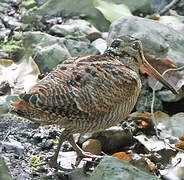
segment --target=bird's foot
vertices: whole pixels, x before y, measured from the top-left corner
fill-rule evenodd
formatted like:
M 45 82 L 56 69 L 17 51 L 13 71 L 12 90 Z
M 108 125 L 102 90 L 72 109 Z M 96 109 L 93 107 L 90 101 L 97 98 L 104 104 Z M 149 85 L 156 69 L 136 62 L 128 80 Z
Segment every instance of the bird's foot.
M 77 167 L 83 158 L 91 158 L 93 162 L 95 159 L 101 159 L 103 156 L 93 154 L 89 152 L 86 152 L 82 150 L 81 151 L 77 153 L 77 158 L 75 164 L 76 168 Z
M 89 152 L 81 151 L 78 155 L 79 158 L 90 158 L 94 159 L 98 158 L 102 158 L 103 156 L 93 154 Z

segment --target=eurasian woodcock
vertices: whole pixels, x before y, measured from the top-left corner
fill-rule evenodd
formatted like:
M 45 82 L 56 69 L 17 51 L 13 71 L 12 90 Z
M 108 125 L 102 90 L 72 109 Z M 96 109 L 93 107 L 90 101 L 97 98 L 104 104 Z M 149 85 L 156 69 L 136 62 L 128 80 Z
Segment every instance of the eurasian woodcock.
M 176 93 L 175 89 L 145 60 L 141 41 L 130 36 L 123 36 L 115 39 L 102 55 L 69 58 L 60 64 L 37 84 L 27 93 L 20 95 L 20 100 L 14 103 L 11 112 L 17 115 L 28 119 L 35 122 L 38 122 L 44 125 L 50 125 L 55 124 L 64 129 L 61 133 L 58 146 L 53 157 L 49 160 L 49 164 L 51 167 L 63 169 L 57 163 L 57 159 L 61 145 L 66 139 L 71 144 L 79 157 L 96 157 L 80 149 L 73 140 L 73 133 L 84 133 L 102 130 L 111 127 L 126 118 L 132 110 L 138 98 L 141 88 L 141 82 L 139 72 L 140 67 L 145 66 L 154 77 L 174 93 Z

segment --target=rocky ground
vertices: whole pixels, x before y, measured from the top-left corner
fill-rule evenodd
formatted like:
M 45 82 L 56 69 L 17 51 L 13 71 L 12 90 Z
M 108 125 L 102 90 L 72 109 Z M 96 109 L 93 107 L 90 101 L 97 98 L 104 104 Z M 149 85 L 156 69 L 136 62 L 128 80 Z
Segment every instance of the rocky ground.
M 92 134 L 76 135 L 76 140 L 83 149 L 99 154 L 107 154 L 100 162 L 91 162 L 91 158 L 81 162 L 78 168 L 69 173 L 59 171 L 57 172 L 46 165 L 42 166 L 37 165 L 45 162 L 46 158 L 53 154 L 54 150 L 58 143 L 57 139 L 61 130 L 54 126 L 43 127 L 29 121 L 18 118 L 8 113 L 11 103 L 17 99 L 18 94 L 29 90 L 41 77 L 49 72 L 59 63 L 69 57 L 92 55 L 103 53 L 107 46 L 112 40 L 120 35 L 129 34 L 142 40 L 146 58 L 161 73 L 170 68 L 183 67 L 184 47 L 184 1 L 171 1 L 177 3 L 170 7 L 171 11 L 167 8 L 171 0 L 149 0 L 137 2 L 136 0 L 126 1 L 122 5 L 120 1 L 84 0 L 69 1 L 54 0 L 0 0 L 0 7 L 0 180 L 12 179 L 16 180 L 43 179 L 81 180 L 110 179 L 148 179 L 180 180 L 184 179 L 184 155 L 183 151 L 184 137 L 183 123 L 184 115 L 184 92 L 183 88 L 184 76 L 184 70 L 165 73 L 165 77 L 180 93 L 175 95 L 159 86 L 155 87 L 155 82 L 142 73 L 143 87 L 140 96 L 132 114 L 123 122 L 116 126 L 104 131 Z M 62 145 L 59 159 L 63 167 L 72 168 L 71 163 L 75 164 L 76 154 L 67 142 Z M 152 108 L 153 94 L 152 87 L 157 91 L 154 97 L 154 105 Z M 150 115 L 151 110 L 155 112 Z

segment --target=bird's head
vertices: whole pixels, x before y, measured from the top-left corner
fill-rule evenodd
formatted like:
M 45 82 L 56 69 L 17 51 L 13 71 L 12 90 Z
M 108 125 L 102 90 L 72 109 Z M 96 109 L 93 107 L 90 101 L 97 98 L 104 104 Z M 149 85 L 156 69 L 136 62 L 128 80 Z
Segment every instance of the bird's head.
M 105 53 L 114 57 L 120 61 L 127 67 L 138 73 L 139 73 L 140 68 L 144 67 L 149 73 L 149 75 L 151 75 L 157 79 L 160 82 L 167 88 L 171 90 L 174 94 L 177 94 L 177 92 L 168 82 L 157 70 L 152 67 L 144 57 L 143 48 L 142 44 L 140 40 L 135 38 L 128 35 L 126 36 L 122 36 L 114 40 L 105 52 Z

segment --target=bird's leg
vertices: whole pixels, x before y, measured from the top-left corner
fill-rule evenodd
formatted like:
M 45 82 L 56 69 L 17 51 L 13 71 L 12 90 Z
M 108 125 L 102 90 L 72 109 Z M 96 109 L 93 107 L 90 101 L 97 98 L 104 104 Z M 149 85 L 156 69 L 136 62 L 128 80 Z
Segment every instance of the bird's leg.
M 91 154 L 93 153 L 83 151 L 75 142 L 73 136 L 74 135 L 71 135 L 68 140 L 68 141 L 72 146 L 75 151 L 76 151 L 77 155 L 77 160 L 76 165 L 79 165 L 80 161 L 84 158 L 92 158 L 93 159 L 98 158 L 102 158 L 102 156 Z
M 66 136 L 70 135 L 67 133 L 69 132 L 64 130 L 61 134 L 59 138 L 59 142 L 57 147 L 53 156 L 52 156 L 48 159 L 48 163 L 51 168 L 53 168 L 65 171 L 70 171 L 73 169 L 68 169 L 61 167 L 59 163 L 57 163 L 57 160 L 61 146 L 64 141 L 65 140 L 69 138 Z

